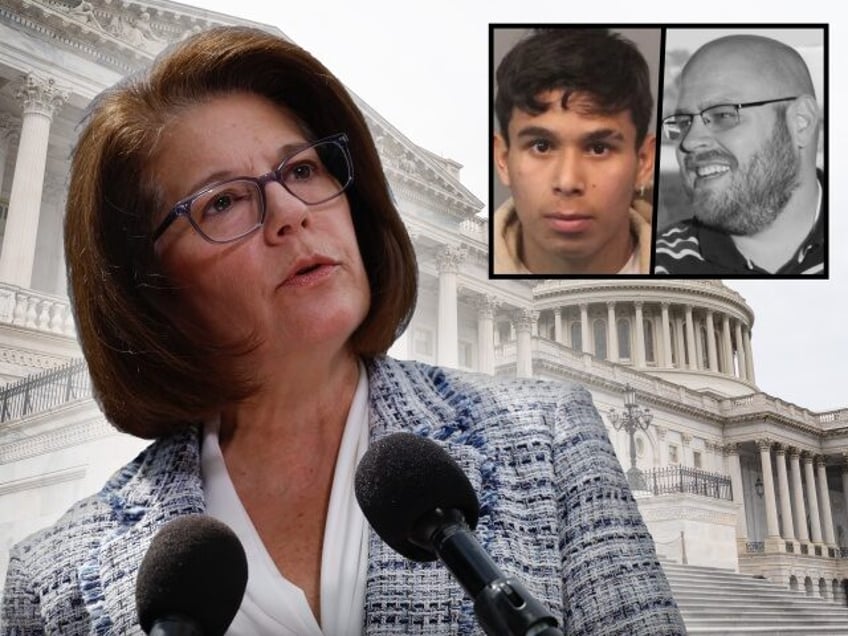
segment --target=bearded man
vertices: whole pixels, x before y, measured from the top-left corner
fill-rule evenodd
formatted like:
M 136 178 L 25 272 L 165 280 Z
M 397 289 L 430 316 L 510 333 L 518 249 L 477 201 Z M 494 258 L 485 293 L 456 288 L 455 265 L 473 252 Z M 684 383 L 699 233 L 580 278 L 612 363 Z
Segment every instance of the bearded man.
M 709 42 L 696 51 L 683 68 L 677 109 L 663 120 L 663 134 L 677 144 L 676 153 L 685 192 L 691 202 L 692 217 L 665 230 L 656 241 L 654 273 L 659 274 L 727 277 L 737 275 L 825 275 L 825 202 L 822 172 L 816 171 L 816 155 L 821 117 L 808 67 L 795 49 L 773 39 L 748 35 L 732 35 Z

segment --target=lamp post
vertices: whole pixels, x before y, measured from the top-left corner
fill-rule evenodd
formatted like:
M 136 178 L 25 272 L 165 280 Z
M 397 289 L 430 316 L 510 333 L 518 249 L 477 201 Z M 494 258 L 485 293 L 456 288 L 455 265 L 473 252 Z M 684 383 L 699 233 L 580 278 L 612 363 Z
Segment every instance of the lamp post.
M 648 408 L 637 406 L 636 401 L 636 392 L 627 383 L 624 394 L 624 412 L 620 413 L 611 408 L 608 415 L 611 423 L 616 430 L 625 430 L 629 437 L 631 466 L 627 473 L 627 478 L 632 491 L 647 490 L 643 473 L 636 465 L 636 455 L 635 432 L 639 430 L 646 431 L 650 426 L 653 416 Z

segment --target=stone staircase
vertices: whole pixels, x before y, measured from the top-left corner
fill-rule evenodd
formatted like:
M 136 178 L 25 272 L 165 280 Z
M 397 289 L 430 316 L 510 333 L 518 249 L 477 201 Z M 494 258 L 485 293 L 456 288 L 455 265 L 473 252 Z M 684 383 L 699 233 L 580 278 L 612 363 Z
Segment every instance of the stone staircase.
M 690 635 L 711 634 L 788 636 L 813 635 L 848 636 L 848 607 L 797 592 L 768 581 L 722 569 L 663 562 L 662 563 Z

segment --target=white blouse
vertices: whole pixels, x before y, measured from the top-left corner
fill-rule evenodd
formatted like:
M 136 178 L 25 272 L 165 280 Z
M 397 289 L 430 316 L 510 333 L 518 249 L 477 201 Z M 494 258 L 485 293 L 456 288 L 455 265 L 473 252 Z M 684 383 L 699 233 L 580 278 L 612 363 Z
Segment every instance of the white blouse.
M 227 636 L 289 635 L 294 636 L 345 636 L 362 634 L 368 550 L 368 525 L 355 499 L 354 486 L 355 469 L 368 446 L 368 385 L 364 366 L 360 362 L 359 379 L 347 419 L 338 454 L 329 504 L 322 551 L 320 591 L 322 625 L 318 624 L 302 590 L 283 576 L 268 553 L 241 502 L 231 481 L 219 446 L 218 435 L 220 422 L 216 420 L 206 423 L 201 450 L 201 471 L 208 514 L 229 525 L 242 542 L 248 560 L 248 582 L 241 606 L 228 631 Z

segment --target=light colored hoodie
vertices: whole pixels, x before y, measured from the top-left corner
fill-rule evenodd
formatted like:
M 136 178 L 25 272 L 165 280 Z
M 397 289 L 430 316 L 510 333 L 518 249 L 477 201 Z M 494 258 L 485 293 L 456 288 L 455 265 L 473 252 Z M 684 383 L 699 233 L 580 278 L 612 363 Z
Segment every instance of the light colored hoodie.
M 526 266 L 520 257 L 521 233 L 521 224 L 514 207 L 511 197 L 494 212 L 494 242 L 491 247 L 494 251 L 494 274 L 516 274 L 535 275 Z M 635 199 L 629 211 L 631 230 L 635 242 L 634 252 L 626 264 L 617 274 L 648 274 L 650 270 L 652 239 L 652 222 L 653 209 L 651 204 L 640 199 Z M 549 272 L 540 272 L 539 274 L 553 274 Z

